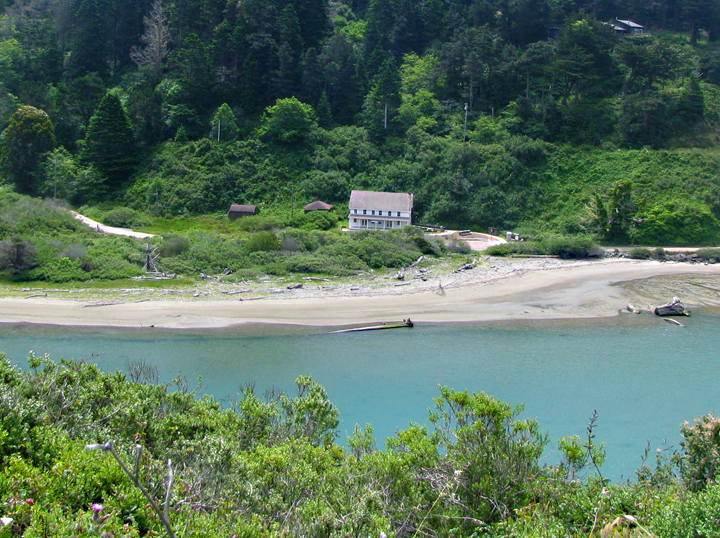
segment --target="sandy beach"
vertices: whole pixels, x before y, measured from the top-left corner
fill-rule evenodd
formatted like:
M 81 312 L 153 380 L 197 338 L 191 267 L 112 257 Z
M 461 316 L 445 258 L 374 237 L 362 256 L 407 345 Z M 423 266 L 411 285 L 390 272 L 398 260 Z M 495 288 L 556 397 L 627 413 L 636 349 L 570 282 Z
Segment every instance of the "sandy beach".
M 401 283 L 388 277 L 362 280 L 341 284 L 311 281 L 301 289 L 290 290 L 275 281 L 248 293 L 234 294 L 209 283 L 200 293 L 167 295 L 152 293 L 140 287 L 128 290 L 115 300 L 75 299 L 49 294 L 31 294 L 25 289 L 0 299 L 0 323 L 22 322 L 59 325 L 176 328 L 222 328 L 252 323 L 321 326 L 349 326 L 410 318 L 416 322 L 477 322 L 481 321 L 596 318 L 618 315 L 630 302 L 647 309 L 679 296 L 689 308 L 720 306 L 720 264 L 712 265 L 618 259 L 605 259 L 594 261 L 565 261 L 553 259 L 505 259 L 489 258 L 467 271 L 417 278 Z

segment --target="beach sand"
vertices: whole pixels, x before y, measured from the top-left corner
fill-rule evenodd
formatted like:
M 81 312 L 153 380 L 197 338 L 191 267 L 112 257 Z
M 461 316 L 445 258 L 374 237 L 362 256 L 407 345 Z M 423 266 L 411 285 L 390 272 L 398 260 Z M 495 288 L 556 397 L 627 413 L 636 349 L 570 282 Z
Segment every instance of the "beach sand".
M 678 296 L 690 308 L 720 306 L 720 264 L 714 265 L 632 260 L 615 258 L 590 261 L 503 259 L 490 258 L 469 271 L 432 276 L 425 281 L 415 279 L 402 286 L 387 277 L 379 281 L 367 280 L 345 285 L 306 285 L 297 290 L 276 289 L 276 293 L 233 295 L 205 292 L 197 297 L 176 295 L 172 300 L 166 297 L 143 299 L 144 290 L 140 288 L 123 299 L 106 303 L 94 300 L 59 298 L 48 296 L 33 297 L 29 293 L 0 299 L 0 323 L 22 322 L 58 325 L 177 328 L 222 328 L 252 323 L 321 326 L 351 326 L 410 318 L 416 322 L 467 322 L 517 320 L 596 318 L 616 315 L 630 303 L 648 309 Z M 445 294 L 438 292 L 441 283 Z

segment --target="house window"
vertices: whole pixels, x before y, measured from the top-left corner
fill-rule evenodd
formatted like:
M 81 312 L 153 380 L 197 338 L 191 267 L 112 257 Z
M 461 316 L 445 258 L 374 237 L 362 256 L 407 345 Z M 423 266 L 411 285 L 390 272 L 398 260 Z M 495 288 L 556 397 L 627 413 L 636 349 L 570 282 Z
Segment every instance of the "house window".
M 379 211 L 379 216 L 382 216 L 382 211 Z
M 354 214 L 357 214 L 358 210 L 356 209 L 353 210 Z
M 398 217 L 402 216 L 400 214 L 400 212 L 397 212 L 396 216 Z
M 400 221 L 397 221 L 397 225 L 400 225 Z
M 367 210 L 363 210 L 363 213 L 364 215 L 367 214 Z
M 354 218 L 353 221 L 355 224 L 357 221 L 357 219 Z
M 372 210 L 372 215 L 375 215 L 375 210 Z

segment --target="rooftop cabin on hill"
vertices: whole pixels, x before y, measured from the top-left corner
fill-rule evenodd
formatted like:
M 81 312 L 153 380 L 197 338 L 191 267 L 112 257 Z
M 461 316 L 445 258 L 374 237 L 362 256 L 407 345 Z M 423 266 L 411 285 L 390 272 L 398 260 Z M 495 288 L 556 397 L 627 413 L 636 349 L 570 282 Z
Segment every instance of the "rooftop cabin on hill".
M 633 21 L 629 20 L 621 20 L 616 17 L 615 23 L 612 25 L 617 33 L 625 35 L 636 35 L 643 34 L 645 29 L 642 25 L 638 24 Z
M 243 217 L 255 215 L 259 214 L 259 207 L 252 205 L 246 205 L 232 204 L 229 210 L 228 215 L 231 220 L 235 220 Z
M 385 230 L 404 227 L 411 224 L 413 197 L 412 193 L 395 193 L 352 190 L 349 205 L 349 229 L 353 230 L 366 229 L 372 229 Z
M 307 213 L 315 211 L 331 211 L 334 206 L 318 200 L 318 201 L 313 202 L 304 206 L 304 212 Z

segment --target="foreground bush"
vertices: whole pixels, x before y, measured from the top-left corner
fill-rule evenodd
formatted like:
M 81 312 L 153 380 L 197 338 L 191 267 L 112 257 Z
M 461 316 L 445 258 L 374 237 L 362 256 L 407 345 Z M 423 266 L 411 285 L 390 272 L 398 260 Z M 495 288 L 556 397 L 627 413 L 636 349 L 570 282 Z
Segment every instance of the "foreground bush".
M 261 399 L 250 386 L 239 392 L 231 409 L 224 409 L 210 397 L 196 397 L 182 377 L 167 385 L 154 385 L 157 375 L 145 362 L 129 365 L 130 374 L 101 372 L 95 365 L 64 360 L 59 363 L 30 354 L 26 371 L 0 357 L 0 511 L 2 536 L 167 536 L 161 520 L 104 446 L 111 439 L 114 451 L 159 506 L 168 498 L 168 520 L 176 536 L 380 536 L 499 537 L 611 536 L 613 530 L 645 530 L 628 536 L 684 537 L 715 536 L 720 532 L 720 489 L 716 484 L 716 420 L 711 415 L 683 428 L 684 450 L 671 460 L 659 456 L 655 466 L 642 466 L 635 483 L 611 484 L 600 476 L 602 446 L 595 443 L 591 422 L 586 439 L 566 438 L 559 445 L 564 460 L 556 466 L 541 466 L 540 458 L 548 439 L 536 421 L 518 418 L 523 408 L 513 408 L 489 395 L 455 391 L 442 386 L 427 426 L 412 424 L 387 441 L 387 449 L 378 449 L 370 426 L 355 429 L 344 448 L 336 443 L 340 412 L 330 402 L 324 389 L 307 375 L 297 378 L 297 394 L 272 394 Z M 685 481 L 677 479 L 673 462 L 681 460 Z M 174 471 L 173 485 L 167 492 L 168 459 Z M 102 450 L 87 452 L 86 444 Z

